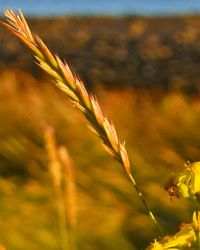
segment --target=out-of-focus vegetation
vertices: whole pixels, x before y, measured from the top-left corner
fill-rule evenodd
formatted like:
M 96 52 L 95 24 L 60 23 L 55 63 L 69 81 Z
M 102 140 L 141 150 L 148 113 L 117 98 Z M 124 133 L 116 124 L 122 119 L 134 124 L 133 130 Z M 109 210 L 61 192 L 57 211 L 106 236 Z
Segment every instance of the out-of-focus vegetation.
M 112 160 L 102 149 L 97 138 L 88 130 L 81 115 L 74 110 L 62 94 L 48 84 L 36 82 L 30 75 L 6 71 L 1 77 L 1 99 L 0 114 L 1 118 L 0 135 L 1 185 L 0 198 L 1 202 L 0 237 L 1 242 L 10 249 L 58 249 L 58 234 L 55 198 L 47 167 L 48 163 L 44 145 L 43 132 L 46 124 L 50 124 L 55 128 L 59 144 L 66 145 L 74 162 L 78 201 L 78 222 L 77 229 L 79 249 L 135 249 L 143 248 L 157 235 L 152 224 L 120 166 L 116 165 Z M 133 161 L 133 173 L 164 228 L 170 233 L 176 231 L 178 224 L 183 221 L 190 220 L 192 208 L 190 202 L 175 200 L 171 201 L 163 187 L 172 173 L 182 169 L 185 160 L 198 160 L 200 140 L 199 136 L 200 112 L 200 103 L 198 99 L 192 99 L 175 92 L 165 95 L 157 92 L 137 91 L 126 89 L 119 91 L 106 91 L 99 87 L 96 91 L 105 112 L 111 117 L 115 124 L 121 137 L 126 140 L 128 150 Z
M 67 60 L 82 77 L 85 83 L 90 86 L 95 86 L 95 84 L 103 84 L 108 88 L 114 87 L 129 86 L 140 88 L 158 88 L 166 90 L 175 90 L 179 89 L 191 94 L 195 94 L 199 89 L 200 84 L 199 75 L 200 53 L 200 16 L 187 16 L 185 17 L 157 17 L 153 18 L 125 17 L 66 17 L 55 19 L 42 18 L 29 20 L 33 31 L 40 35 L 51 49 Z M 20 68 L 29 72 L 40 78 L 45 75 L 32 64 L 31 55 L 25 52 L 16 40 L 11 38 L 6 31 L 2 29 L 0 33 L 0 68 L 9 67 L 16 68 Z
M 59 232 L 54 190 L 48 170 L 48 159 L 44 144 L 44 132 L 47 125 L 54 127 L 58 143 L 67 147 L 73 160 L 77 197 L 78 216 L 76 229 L 78 249 L 84 250 L 97 249 L 113 250 L 124 249 L 144 249 L 157 235 L 153 225 L 122 169 L 103 151 L 98 139 L 87 129 L 84 118 L 71 105 L 61 93 L 42 77 L 33 77 L 30 72 L 38 73 L 25 52 L 15 39 L 9 40 L 7 35 L 0 32 L 2 41 L 0 55 L 2 59 L 0 82 L 0 197 L 0 243 L 8 249 L 20 250 L 25 249 L 59 249 Z M 159 221 L 168 234 L 174 234 L 182 221 L 191 221 L 193 206 L 189 202 L 176 199 L 170 200 L 164 188 L 169 176 L 182 169 L 186 160 L 195 161 L 199 160 L 200 150 L 200 101 L 197 91 L 195 97 L 180 93 L 180 89 L 198 89 L 197 71 L 191 65 L 198 67 L 198 54 L 191 58 L 187 57 L 193 51 L 197 50 L 198 33 L 193 34 L 198 22 L 190 23 L 198 17 L 178 19 L 185 25 L 170 26 L 165 19 L 139 20 L 113 18 L 108 20 L 92 19 L 91 25 L 86 25 L 90 19 L 61 19 L 59 27 L 56 20 L 32 21 L 38 32 L 42 31 L 50 46 L 67 57 L 88 83 L 94 82 L 93 88 L 105 113 L 113 120 L 121 139 L 125 139 L 128 151 L 133 163 L 133 173 Z M 162 42 L 161 36 L 155 34 L 170 35 L 173 39 L 174 50 Z M 151 80 L 145 72 L 147 65 L 155 70 Z M 109 90 L 101 85 L 107 83 L 121 88 Z M 126 86 L 134 83 L 136 87 L 153 86 L 153 88 L 134 89 Z M 170 92 L 164 92 L 162 86 L 167 86 L 171 79 Z M 171 74 L 167 65 L 177 65 L 170 68 L 175 73 Z M 183 69 L 180 62 L 188 62 Z M 190 32 L 184 36 L 186 26 Z M 163 85 L 156 87 L 163 78 Z M 124 43 L 124 58 L 121 47 Z M 175 56 L 185 57 L 185 61 Z M 176 17 L 170 22 L 175 24 Z M 176 72 L 177 78 L 171 78 Z M 192 67 L 192 72 L 185 70 Z M 160 27 L 159 32 L 155 27 Z M 140 66 L 136 67 L 137 62 Z

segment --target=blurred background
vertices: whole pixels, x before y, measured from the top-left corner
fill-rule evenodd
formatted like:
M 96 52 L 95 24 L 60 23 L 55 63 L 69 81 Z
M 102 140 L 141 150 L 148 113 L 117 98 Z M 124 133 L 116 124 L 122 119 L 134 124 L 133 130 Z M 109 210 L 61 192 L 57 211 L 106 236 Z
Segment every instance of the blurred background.
M 79 74 L 89 90 L 95 93 L 103 110 L 116 126 L 121 141 L 125 140 L 129 155 L 133 163 L 132 172 L 166 234 L 176 233 L 179 223 L 190 221 L 194 208 L 190 202 L 170 198 L 164 188 L 170 176 L 183 169 L 185 160 L 196 161 L 200 160 L 200 18 L 200 2 L 196 0 L 178 0 L 170 1 L 148 0 L 135 1 L 103 0 L 99 1 L 85 0 L 69 1 L 33 0 L 0 0 L 1 19 L 6 8 L 11 8 L 16 11 L 20 8 L 25 14 L 34 33 L 38 33 L 52 51 L 58 54 L 68 62 L 73 70 Z M 123 170 L 103 149 L 99 140 L 87 128 L 87 123 L 79 112 L 75 109 L 62 93 L 53 86 L 51 79 L 36 66 L 30 53 L 1 25 L 0 33 L 0 216 L 0 249 L 20 250 L 25 249 L 33 250 L 38 249 L 48 250 L 67 249 L 74 250 L 75 246 L 67 248 L 62 245 L 62 234 L 59 223 L 59 199 L 53 183 L 49 169 L 49 159 L 45 144 L 45 134 L 47 125 L 53 128 L 58 146 L 63 145 L 67 148 L 71 160 L 70 167 L 73 174 L 72 183 L 74 200 L 65 212 L 67 218 L 74 205 L 76 212 L 71 214 L 76 222 L 73 226 L 77 248 L 81 250 L 122 250 L 145 249 L 158 234 L 125 174 Z

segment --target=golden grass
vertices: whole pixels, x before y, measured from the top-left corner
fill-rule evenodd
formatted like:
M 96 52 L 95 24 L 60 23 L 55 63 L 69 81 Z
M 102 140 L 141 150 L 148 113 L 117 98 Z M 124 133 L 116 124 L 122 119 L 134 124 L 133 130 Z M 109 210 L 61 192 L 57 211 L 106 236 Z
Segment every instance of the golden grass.
M 11 177 L 7 179 L 1 178 L 0 183 L 1 190 L 0 195 L 1 206 L 0 223 L 0 241 L 8 249 L 27 249 L 57 249 L 57 221 L 51 180 L 49 180 L 43 138 L 44 123 L 52 124 L 57 132 L 58 144 L 67 145 L 72 156 L 75 161 L 75 170 L 79 211 L 76 229 L 82 249 L 127 249 L 143 249 L 157 236 L 140 203 L 130 190 L 130 184 L 124 177 L 120 168 L 114 168 L 114 162 L 102 152 L 95 136 L 86 129 L 82 117 L 66 103 L 65 96 L 60 93 L 52 86 L 35 81 L 31 76 L 18 72 L 8 72 L 1 76 L 1 95 L 0 118 L 5 122 L 0 125 L 0 142 L 1 172 Z M 191 206 L 189 202 L 175 199 L 171 201 L 163 187 L 167 181 L 170 174 L 181 170 L 184 163 L 188 159 L 192 161 L 198 160 L 200 151 L 199 147 L 200 141 L 198 135 L 200 120 L 200 104 L 199 99 L 189 99 L 177 93 L 172 93 L 165 96 L 132 90 L 108 91 L 101 89 L 99 93 L 99 98 L 105 111 L 109 113 L 120 132 L 120 136 L 126 138 L 130 149 L 130 157 L 134 156 L 135 162 L 134 172 L 141 185 L 147 199 L 151 201 L 152 208 L 156 211 L 163 226 L 171 233 L 175 232 L 178 224 L 183 221 L 191 221 Z M 122 112 L 117 112 L 124 103 Z M 181 128 L 176 125 L 181 123 Z
M 62 90 L 68 97 L 72 102 L 74 106 L 81 110 L 81 111 L 89 122 L 91 126 L 93 131 L 99 136 L 102 141 L 105 148 L 115 159 L 121 163 L 125 170 L 129 176 L 131 174 L 129 161 L 127 153 L 125 147 L 125 143 L 120 143 L 114 126 L 107 118 L 103 113 L 99 105 L 95 96 L 89 95 L 82 81 L 72 72 L 67 63 L 62 61 L 58 56 L 52 54 L 41 39 L 36 35 L 32 35 L 28 25 L 22 13 L 18 16 L 10 10 L 6 10 L 5 13 L 8 23 L 3 23 L 6 27 L 20 39 L 32 52 L 37 61 L 39 66 L 50 75 L 52 76 L 55 82 L 56 86 Z
M 89 95 L 82 81 L 72 72 L 67 63 L 61 60 L 58 55 L 53 55 L 39 36 L 33 35 L 21 11 L 18 16 L 11 10 L 6 10 L 5 15 L 7 18 L 7 23 L 3 23 L 6 27 L 24 43 L 32 52 L 37 61 L 38 65 L 45 71 L 52 76 L 57 87 L 63 91 L 77 108 L 81 111 L 90 124 L 90 127 L 101 140 L 106 151 L 112 155 L 114 159 L 118 161 L 122 165 L 135 189 L 147 212 L 161 235 L 163 234 L 161 228 L 143 195 L 136 182 L 131 172 L 131 168 L 128 155 L 125 146 L 125 142 L 121 143 L 118 138 L 118 136 L 114 126 L 103 113 L 95 96 L 91 94 Z
M 56 144 L 56 140 L 54 131 L 52 127 L 47 127 L 45 131 L 45 137 L 46 145 L 49 161 L 49 172 L 52 178 L 55 194 L 55 198 L 57 206 L 58 218 L 58 226 L 60 233 L 60 246 L 62 250 L 68 249 L 75 250 L 76 248 L 75 230 L 76 222 L 76 202 L 75 185 L 72 166 L 72 162 L 70 158 L 66 148 L 63 146 L 58 147 Z
M 168 167 L 182 165 L 183 161 L 188 158 L 194 160 L 198 159 L 199 151 L 198 147 L 199 143 L 198 137 L 199 117 L 199 100 L 188 100 L 182 96 L 176 93 L 168 96 L 154 103 L 151 98 L 143 93 L 137 97 L 137 93 L 129 93 L 125 91 L 122 93 L 106 93 L 109 102 L 111 99 L 115 109 L 112 108 L 113 118 L 117 115 L 123 123 L 127 125 L 123 133 L 128 139 L 127 141 L 135 153 L 135 159 L 136 165 L 135 169 L 137 177 L 144 178 L 143 183 L 143 188 L 157 208 L 163 217 L 163 224 L 170 223 L 165 221 L 165 215 L 169 216 L 166 210 L 172 207 L 171 203 L 164 198 L 164 191 L 154 181 L 161 182 L 160 177 L 164 179 L 169 171 Z M 70 97 L 73 101 L 77 101 L 76 106 L 85 114 L 89 113 L 95 116 L 95 126 L 92 122 L 93 127 L 100 133 L 104 134 L 100 136 L 103 141 L 111 150 L 117 160 L 123 164 L 124 168 L 129 175 L 130 171 L 129 164 L 127 166 L 127 158 L 123 159 L 120 144 L 113 126 L 102 113 L 100 108 L 94 97 L 88 95 L 85 91 L 83 85 L 78 83 L 75 87 L 76 96 L 72 96 L 70 91 Z M 100 182 L 104 192 L 98 192 L 101 201 L 108 202 L 112 200 L 113 204 L 118 204 L 112 194 L 106 191 L 106 187 L 112 186 L 113 178 L 115 178 L 114 185 L 120 193 L 123 186 L 124 198 L 128 192 L 127 183 L 122 180 L 117 169 L 114 174 L 112 167 L 104 170 L 92 166 L 86 169 L 94 177 L 104 179 L 107 173 L 110 179 L 108 183 Z M 2 149 L 4 155 L 11 153 L 11 159 L 14 155 L 14 162 L 16 161 L 15 157 L 19 157 L 18 152 L 27 153 L 25 145 L 29 145 L 39 154 L 41 154 L 40 148 L 32 144 L 32 140 L 28 140 L 20 135 L 18 139 L 9 138 L 9 140 L 4 141 Z M 106 227 L 108 230 L 104 236 L 110 232 L 117 232 L 118 228 L 123 228 L 122 232 L 129 228 L 124 229 L 122 224 L 127 224 L 128 219 L 126 211 L 130 213 L 132 207 L 126 208 L 126 201 L 120 211 L 123 214 L 115 214 Z M 29 92 L 29 98 L 24 97 L 25 103 L 32 102 L 37 105 L 38 110 L 43 110 L 43 102 L 35 89 Z M 146 217 L 137 215 L 133 217 L 132 226 L 137 225 L 133 222 L 139 220 L 138 226 L 141 227 L 141 220 L 145 222 L 142 228 L 143 237 L 148 239 L 148 232 L 151 231 L 151 226 L 146 224 Z M 16 117 L 23 123 L 22 117 L 26 121 L 26 112 L 21 104 L 18 103 Z M 95 205 L 99 204 L 95 198 L 92 203 L 87 202 L 87 206 L 83 207 L 82 211 L 89 216 L 88 207 L 92 212 Z M 81 177 L 84 181 L 80 183 L 86 188 L 89 186 L 87 174 L 83 172 L 80 165 L 79 171 Z M 15 100 L 23 101 L 19 97 L 20 93 L 16 90 L 10 92 L 14 97 L 11 103 L 9 103 L 11 110 Z M 43 176 L 33 164 L 28 169 L 30 175 Z M 52 59 L 43 43 L 40 40 L 39 44 L 46 52 L 47 60 L 55 60 L 59 64 L 61 63 L 57 57 Z M 122 107 L 127 111 L 120 114 L 118 111 L 122 105 L 119 100 L 119 95 L 126 99 L 127 103 Z M 128 195 L 129 202 L 134 204 L 136 211 L 142 212 L 135 199 L 129 201 L 133 198 Z M 105 214 L 102 209 L 100 217 L 106 221 L 111 213 Z M 59 106 L 57 110 L 69 121 L 66 117 L 66 113 L 62 111 L 64 105 Z M 37 110 L 34 106 L 36 121 L 44 119 L 37 114 Z M 83 151 L 81 156 L 77 157 L 77 161 L 83 161 L 82 156 L 88 153 Z M 187 214 L 187 210 L 184 206 L 184 210 L 177 217 Z M 103 231 L 100 224 L 97 232 L 100 236 Z M 161 208 L 157 200 L 164 202 L 165 207 Z M 93 226 L 91 218 L 87 217 L 86 222 Z M 36 128 L 38 134 L 40 132 L 36 124 L 31 126 Z M 84 200 L 91 200 L 83 194 Z M 138 171 L 142 172 L 142 177 L 138 176 Z M 28 38 L 32 39 L 31 35 L 28 32 Z M 62 136 L 66 130 L 62 128 Z M 69 71 L 70 77 L 75 77 Z M 72 79 L 77 83 L 77 77 Z M 130 125 L 130 118 L 134 121 Z M 127 242 L 127 249 L 131 248 Z M 79 100 L 72 99 L 78 96 Z M 2 131 L 7 129 L 2 126 Z M 117 245 L 112 247 L 117 250 Z M 60 116 L 55 112 L 57 118 Z M 62 103 L 61 99 L 56 99 Z M 182 129 L 180 131 L 180 125 L 182 125 Z M 103 132 L 99 128 L 104 128 Z M 95 179 L 92 186 L 94 188 Z M 185 204 L 189 209 L 189 204 Z M 68 130 L 68 136 L 71 136 Z M 103 136 L 107 136 L 106 140 Z M 58 75 L 53 75 L 58 78 Z M 33 116 L 30 120 L 33 121 Z M 126 117 L 128 113 L 128 120 Z M 144 124 L 147 126 L 140 126 Z M 92 230 L 90 232 L 92 237 Z M 83 138 L 85 137 L 80 133 Z M 185 112 L 179 112 L 180 110 Z

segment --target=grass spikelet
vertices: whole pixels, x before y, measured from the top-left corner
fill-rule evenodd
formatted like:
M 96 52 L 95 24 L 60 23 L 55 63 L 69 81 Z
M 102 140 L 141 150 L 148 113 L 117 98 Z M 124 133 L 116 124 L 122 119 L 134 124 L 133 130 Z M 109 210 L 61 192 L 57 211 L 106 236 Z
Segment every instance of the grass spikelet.
M 69 208 L 67 212 L 68 214 L 68 223 L 70 227 L 75 227 L 76 223 L 76 199 L 75 183 L 74 176 L 72 160 L 70 158 L 69 154 L 67 150 L 64 146 L 60 146 L 58 149 L 58 151 L 59 157 L 64 169 L 63 170 L 63 177 L 66 188 L 65 196 L 67 200 L 67 207 Z
M 55 139 L 54 130 L 50 127 L 48 127 L 45 132 L 45 136 L 46 146 L 48 154 L 49 162 L 49 171 L 52 177 L 53 183 L 55 187 L 60 187 L 61 185 L 62 174 L 61 171 L 61 166 L 59 162 L 58 156 L 56 148 L 57 148 Z
M 20 15 L 16 15 L 12 10 L 6 10 L 5 14 L 9 23 L 4 23 L 9 30 L 20 38 L 23 43 L 34 52 L 34 55 L 40 67 L 54 78 L 58 87 L 63 90 L 66 85 L 65 92 L 68 96 L 73 102 L 75 106 L 79 107 L 82 111 L 89 122 L 99 135 L 105 145 L 121 159 L 120 163 L 123 163 L 120 152 L 120 143 L 118 139 L 116 131 L 113 124 L 109 122 L 107 118 L 103 114 L 99 105 L 97 99 L 89 95 L 82 81 L 73 73 L 71 71 L 68 65 L 61 60 L 58 56 L 54 56 L 49 50 L 42 40 L 38 36 L 30 35 L 30 30 L 26 21 L 22 13 L 20 11 Z M 122 167 L 126 170 L 125 166 Z
M 53 128 L 49 127 L 48 127 L 45 132 L 45 139 L 46 147 L 49 163 L 49 171 L 51 175 L 54 189 L 56 205 L 57 205 L 58 223 L 60 238 L 60 249 L 64 250 L 68 249 L 69 243 L 69 237 L 67 229 L 66 218 L 65 204 L 63 196 L 62 185 L 62 178 L 63 180 L 62 171 L 62 166 L 59 160 L 58 152 L 56 144 L 55 136 Z
M 58 149 L 59 159 L 63 166 L 63 175 L 64 189 L 64 193 L 65 207 L 68 225 L 69 241 L 69 246 L 70 244 L 72 250 L 76 250 L 76 234 L 77 214 L 76 189 L 74 175 L 72 160 L 71 160 L 67 150 L 64 146 L 60 146 Z
M 71 101 L 73 101 L 74 105 L 80 109 L 84 114 L 86 118 L 91 125 L 102 140 L 108 150 L 106 150 L 116 157 L 122 165 L 124 162 L 122 158 L 126 151 L 125 147 L 123 145 L 123 153 L 119 152 L 122 148 L 119 141 L 114 125 L 110 122 L 109 122 L 107 118 L 103 113 L 98 103 L 97 99 L 93 95 L 89 95 L 82 81 L 72 72 L 67 64 L 60 59 L 57 55 L 55 56 L 52 54 L 44 43 L 37 35 L 32 35 L 24 16 L 21 11 L 19 15 L 17 15 L 11 10 L 5 10 L 5 16 L 7 17 L 8 23 L 3 23 L 8 29 L 18 37 L 26 46 L 32 50 L 39 66 L 45 71 L 53 77 L 56 83 L 57 87 L 66 93 Z M 128 162 L 124 168 L 127 173 L 130 173 L 130 169 L 125 168 L 130 165 Z M 126 162 L 129 161 L 127 152 L 126 154 Z
M 98 103 L 97 99 L 92 96 L 94 95 L 89 95 L 83 83 L 70 69 L 67 63 L 63 61 L 56 55 L 54 56 L 49 50 L 42 40 L 36 35 L 32 35 L 25 18 L 21 12 L 18 16 L 11 10 L 6 10 L 5 14 L 7 18 L 7 22 L 2 23 L 27 46 L 32 52 L 37 61 L 37 64 L 45 71 L 52 76 L 57 87 L 64 91 L 72 102 L 75 107 L 76 107 L 82 112 L 92 128 L 101 140 L 106 151 L 114 157 L 123 167 L 143 203 L 151 218 L 159 230 L 160 232 L 160 228 L 156 220 L 139 190 L 131 173 L 131 169 L 128 155 L 124 144 L 119 141 L 114 125 L 107 118 L 103 113 Z

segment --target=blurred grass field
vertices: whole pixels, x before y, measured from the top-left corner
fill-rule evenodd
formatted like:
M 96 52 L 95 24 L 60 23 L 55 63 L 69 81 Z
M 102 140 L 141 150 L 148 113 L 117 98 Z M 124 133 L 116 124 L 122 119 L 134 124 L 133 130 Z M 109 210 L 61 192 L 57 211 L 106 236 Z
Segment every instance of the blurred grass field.
M 61 92 L 48 82 L 39 82 L 26 72 L 5 70 L 0 77 L 1 86 L 0 91 L 0 169 L 1 173 L 0 184 L 0 243 L 8 249 L 16 250 L 27 249 L 31 250 L 40 249 L 59 249 L 59 235 L 54 192 L 48 170 L 48 162 L 44 139 L 45 126 L 50 125 L 55 129 L 58 144 L 66 146 L 73 161 L 77 194 L 78 221 L 76 230 L 78 249 L 82 250 L 93 249 L 123 250 L 144 249 L 158 235 L 123 170 L 103 150 L 98 138 L 87 128 L 86 122 L 82 116 L 71 104 Z M 173 233 L 177 231 L 177 226 L 184 221 L 190 221 L 193 208 L 189 202 L 176 199 L 170 200 L 164 187 L 170 176 L 183 168 L 186 160 L 195 161 L 199 160 L 200 150 L 200 101 L 199 96 L 189 97 L 177 91 L 173 91 L 166 93 L 157 90 L 135 90 L 128 88 L 113 90 L 106 90 L 99 84 L 94 90 L 104 111 L 114 123 L 121 139 L 126 141 L 126 145 L 133 164 L 132 172 L 156 216 L 167 233 Z

